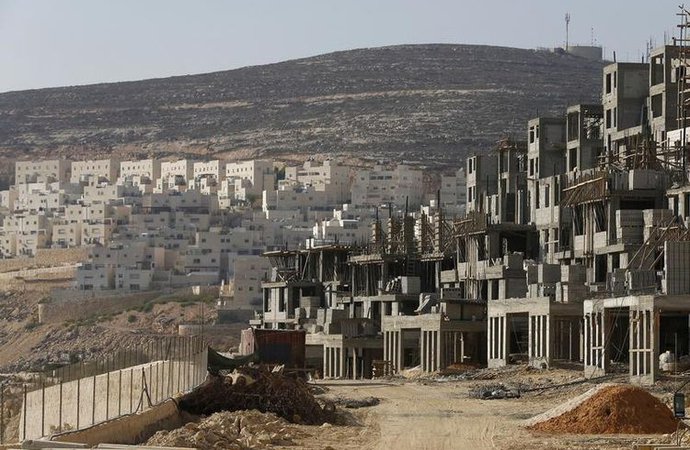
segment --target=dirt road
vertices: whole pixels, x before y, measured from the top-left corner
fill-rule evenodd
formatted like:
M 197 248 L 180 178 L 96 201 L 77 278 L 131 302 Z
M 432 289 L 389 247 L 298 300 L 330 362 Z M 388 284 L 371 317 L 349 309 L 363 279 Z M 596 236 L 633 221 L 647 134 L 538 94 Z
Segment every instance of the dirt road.
M 374 383 L 363 383 L 358 386 L 332 386 L 333 391 L 352 398 L 372 396 L 382 398 L 381 404 L 365 413 L 364 426 L 378 430 L 378 435 L 368 443 L 371 449 L 386 449 L 502 448 L 506 440 L 506 435 L 522 420 L 532 415 L 524 413 L 525 407 L 516 403 L 480 401 L 467 398 L 466 389 L 456 383 L 435 386 L 413 383 L 383 385 Z
M 465 381 L 441 382 L 371 382 L 333 381 L 318 383 L 328 388 L 330 395 L 351 398 L 377 397 L 381 400 L 380 405 L 354 410 L 353 414 L 360 425 L 351 427 L 333 427 L 318 433 L 318 447 L 311 447 L 307 441 L 303 443 L 310 448 L 352 448 L 409 450 L 416 449 L 514 449 L 518 448 L 551 449 L 629 449 L 633 443 L 646 441 L 655 437 L 635 436 L 607 436 L 549 435 L 533 433 L 523 428 L 523 421 L 552 407 L 592 387 L 589 383 L 558 391 L 532 394 L 519 399 L 483 400 L 468 398 L 468 391 L 476 383 Z

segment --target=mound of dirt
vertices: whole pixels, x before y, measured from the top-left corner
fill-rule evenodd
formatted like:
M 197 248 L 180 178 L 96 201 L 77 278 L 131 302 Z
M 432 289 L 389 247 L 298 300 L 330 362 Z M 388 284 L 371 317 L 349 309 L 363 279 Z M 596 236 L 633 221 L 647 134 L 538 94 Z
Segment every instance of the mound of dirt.
M 669 408 L 658 399 L 646 391 L 637 387 L 625 385 L 614 385 L 603 388 L 572 409 L 547 420 L 536 423 L 527 428 L 534 430 L 548 433 L 595 434 L 660 434 L 671 433 L 677 430 L 678 422 Z
M 180 409 L 191 414 L 207 416 L 217 412 L 225 411 L 254 410 L 273 413 L 291 422 L 312 425 L 320 425 L 326 422 L 332 422 L 334 418 L 334 407 L 331 403 L 322 406 L 310 391 L 308 385 L 301 379 L 277 373 L 271 373 L 266 370 L 243 367 L 241 376 L 211 376 L 207 381 L 192 392 L 182 397 L 179 402 Z
M 146 445 L 162 447 L 183 447 L 196 448 L 200 450 L 221 449 L 250 449 L 265 448 L 275 445 L 294 445 L 293 439 L 299 437 L 301 433 L 284 420 L 271 413 L 263 413 L 253 410 L 251 411 L 225 412 L 213 414 L 199 422 L 190 422 L 180 428 L 170 431 L 159 431 L 147 441 Z

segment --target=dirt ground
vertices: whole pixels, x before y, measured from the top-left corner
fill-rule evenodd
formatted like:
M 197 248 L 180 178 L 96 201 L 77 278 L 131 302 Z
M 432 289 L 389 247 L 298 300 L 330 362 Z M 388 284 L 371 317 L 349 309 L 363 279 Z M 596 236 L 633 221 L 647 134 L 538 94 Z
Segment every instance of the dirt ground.
M 669 436 L 613 435 L 550 435 L 531 432 L 523 428 L 523 421 L 590 389 L 595 384 L 587 382 L 555 389 L 527 393 L 518 399 L 484 400 L 469 398 L 469 391 L 485 381 L 460 381 L 402 380 L 378 381 L 365 380 L 361 381 L 320 381 L 315 384 L 327 389 L 329 395 L 351 398 L 377 397 L 382 401 L 376 406 L 349 411 L 351 426 L 304 427 L 308 436 L 298 443 L 300 448 L 321 449 L 472 449 L 492 448 L 497 449 L 630 449 L 634 443 L 668 442 Z M 528 374 L 531 381 L 542 379 L 557 382 L 574 378 L 577 374 L 572 371 L 546 371 L 539 374 Z

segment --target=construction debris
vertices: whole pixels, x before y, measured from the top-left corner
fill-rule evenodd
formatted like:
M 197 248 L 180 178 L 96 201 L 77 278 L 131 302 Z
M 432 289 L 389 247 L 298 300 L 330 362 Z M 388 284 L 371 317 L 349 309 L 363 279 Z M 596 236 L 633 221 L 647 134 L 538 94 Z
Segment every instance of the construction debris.
M 515 389 L 509 388 L 502 384 L 495 384 L 491 385 L 479 386 L 469 390 L 469 395 L 471 398 L 486 399 L 520 398 L 521 394 L 519 389 Z
M 182 398 L 179 403 L 181 409 L 191 414 L 207 416 L 220 411 L 254 410 L 273 413 L 291 422 L 312 425 L 320 425 L 326 422 L 333 422 L 335 407 L 331 402 L 325 402 L 323 407 L 313 395 L 305 382 L 298 378 L 279 373 L 272 373 L 264 369 L 244 368 L 241 371 L 244 376 L 213 376 L 196 390 Z
M 237 450 L 266 448 L 273 445 L 294 445 L 294 439 L 302 435 L 300 431 L 293 427 L 285 420 L 271 413 L 262 413 L 255 410 L 249 411 L 225 412 L 216 413 L 198 422 L 191 422 L 180 428 L 170 431 L 159 431 L 147 441 L 146 445 L 151 446 L 174 447 L 189 447 L 201 450 L 222 449 Z
M 380 403 L 380 399 L 373 397 L 366 397 L 358 399 L 339 397 L 332 400 L 335 405 L 350 409 L 355 409 L 365 407 L 369 407 L 378 405 Z
M 587 393 L 580 397 L 581 402 L 570 402 L 569 408 L 564 413 L 562 405 L 556 408 L 559 414 L 548 419 L 531 424 L 527 427 L 532 430 L 551 433 L 594 434 L 660 434 L 671 433 L 677 430 L 679 423 L 669 408 L 657 398 L 641 388 L 627 385 L 612 385 L 601 388 L 595 388 L 594 394 Z M 543 415 L 549 417 L 548 412 Z

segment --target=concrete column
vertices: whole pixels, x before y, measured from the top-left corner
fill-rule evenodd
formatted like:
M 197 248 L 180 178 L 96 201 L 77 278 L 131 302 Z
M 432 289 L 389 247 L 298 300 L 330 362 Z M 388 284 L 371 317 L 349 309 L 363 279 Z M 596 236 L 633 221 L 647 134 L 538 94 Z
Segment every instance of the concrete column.
M 493 335 L 493 326 L 494 318 L 489 317 L 487 321 L 487 357 L 489 360 L 493 359 L 493 348 L 494 344 Z
M 386 361 L 389 360 L 388 341 L 388 332 L 384 331 L 383 334 L 383 346 L 384 354 L 383 358 L 385 362 Z
M 403 337 L 403 333 L 401 329 L 399 332 L 398 330 L 398 365 L 400 371 L 404 368 L 404 364 Z
M 392 339 L 392 344 L 393 360 L 394 370 L 399 373 L 400 368 L 398 358 L 399 339 L 398 335 L 399 331 L 395 331 L 391 333 Z
M 499 318 L 500 340 L 500 344 L 501 346 L 499 350 L 499 358 L 505 360 L 507 356 L 506 334 L 507 316 L 502 316 Z
M 590 347 L 589 343 L 590 333 L 589 329 L 590 327 L 590 314 L 585 314 L 583 322 L 583 347 L 582 351 L 583 361 L 584 365 L 586 366 L 590 365 Z
M 600 366 L 599 351 L 598 347 L 599 345 L 600 339 L 599 314 L 595 312 L 592 316 L 591 341 L 591 346 L 592 350 L 591 361 L 592 366 L 598 367 Z
M 434 332 L 436 337 L 435 341 L 436 349 L 436 370 L 441 370 L 443 365 L 442 358 L 442 352 L 441 350 L 443 346 L 441 340 L 442 336 L 442 332 L 439 330 Z
M 535 317 L 536 322 L 537 346 L 535 357 L 539 358 L 543 357 L 543 315 L 539 315 Z
M 647 356 L 646 351 L 649 346 L 648 344 L 651 343 L 651 323 L 649 311 L 642 311 L 642 324 L 642 344 L 639 350 L 643 350 L 642 355 L 642 369 L 640 375 L 649 373 L 650 365 L 647 360 Z
M 535 356 L 534 351 L 535 333 L 533 324 L 534 320 L 534 316 L 530 315 L 528 317 L 528 361 L 532 361 Z
M 642 318 L 640 312 L 632 309 L 629 312 L 629 318 L 630 322 L 629 327 L 629 373 L 630 377 L 639 375 L 641 364 L 641 354 L 639 351 L 641 344 L 641 320 Z
M 426 360 L 426 331 L 422 330 L 421 329 L 420 336 L 420 361 L 422 370 L 425 372 L 427 371 Z
M 601 365 L 605 372 L 609 369 L 609 365 L 608 358 L 609 356 L 606 352 L 606 345 L 607 341 L 606 330 L 606 309 L 600 313 L 600 339 L 601 355 L 600 359 Z
M 550 314 L 546 314 L 544 317 L 545 337 L 545 353 L 544 355 L 547 365 L 551 365 L 551 321 Z
M 323 360 L 322 373 L 322 377 L 325 378 L 327 377 L 327 370 L 328 360 L 327 349 L 328 349 L 326 345 L 324 345 L 323 352 Z
M 429 355 L 429 371 L 432 372 L 435 370 L 435 350 L 434 333 L 433 331 L 429 331 L 428 338 L 429 343 L 428 347 Z
M 337 375 L 337 361 L 336 357 L 337 355 L 335 346 L 330 348 L 331 358 L 331 377 L 336 379 Z
M 353 359 L 353 365 L 352 363 L 353 370 L 353 374 L 352 379 L 356 380 L 357 378 L 357 369 L 358 371 L 357 364 L 357 349 L 355 348 L 352 349 Z

